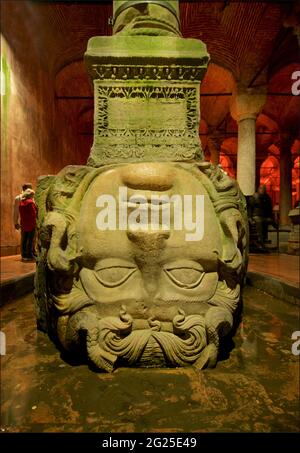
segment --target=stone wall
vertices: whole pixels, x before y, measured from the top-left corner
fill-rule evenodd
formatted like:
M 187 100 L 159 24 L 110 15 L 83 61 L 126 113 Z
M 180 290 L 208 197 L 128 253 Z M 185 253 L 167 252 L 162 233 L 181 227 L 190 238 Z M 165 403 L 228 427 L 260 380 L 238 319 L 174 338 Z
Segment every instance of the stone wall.
M 65 119 L 55 100 L 54 84 L 49 72 L 42 65 L 38 58 L 33 59 L 32 43 L 28 42 L 28 54 L 20 54 L 13 39 L 6 39 L 1 36 L 2 59 L 1 64 L 2 70 L 1 113 L 2 120 L 1 135 L 1 256 L 19 253 L 20 236 L 14 229 L 12 215 L 14 198 L 20 191 L 20 186 L 25 182 L 32 182 L 35 189 L 37 177 L 43 174 L 55 174 L 66 165 L 72 163 L 77 165 L 79 152 L 73 133 L 74 126 Z

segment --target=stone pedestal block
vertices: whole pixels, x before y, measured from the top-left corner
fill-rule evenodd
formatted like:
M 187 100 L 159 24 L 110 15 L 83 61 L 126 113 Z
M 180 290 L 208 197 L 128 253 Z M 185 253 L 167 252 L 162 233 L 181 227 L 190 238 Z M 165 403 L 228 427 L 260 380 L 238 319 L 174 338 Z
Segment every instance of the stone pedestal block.
M 199 134 L 200 106 L 200 83 L 205 73 L 208 61 L 208 56 L 205 45 L 200 41 L 175 37 L 129 36 L 116 35 L 112 37 L 98 37 L 90 39 L 85 57 L 89 72 L 94 84 L 95 105 L 94 128 L 94 141 L 88 165 L 96 166 L 115 162 L 154 161 L 179 161 L 192 160 L 196 158 L 203 159 Z

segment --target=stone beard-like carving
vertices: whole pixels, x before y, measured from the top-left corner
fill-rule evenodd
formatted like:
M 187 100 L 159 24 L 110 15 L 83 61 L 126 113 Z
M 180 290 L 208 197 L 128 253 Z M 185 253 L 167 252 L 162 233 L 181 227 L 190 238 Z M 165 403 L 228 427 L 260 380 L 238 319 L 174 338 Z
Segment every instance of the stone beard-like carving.
M 36 280 L 36 303 L 39 327 L 58 340 L 63 349 L 81 357 L 86 356 L 99 370 L 111 371 L 118 366 L 184 366 L 193 365 L 200 369 L 215 366 L 222 338 L 232 332 L 238 319 L 240 296 L 247 262 L 247 225 L 245 203 L 236 183 L 219 168 L 207 163 L 175 163 L 170 162 L 115 165 L 97 168 L 89 167 L 67 167 L 54 177 L 40 180 L 37 195 L 39 207 L 40 252 Z M 172 221 L 169 230 L 135 231 L 131 230 L 101 231 L 97 229 L 96 220 L 99 211 L 95 200 L 103 193 L 117 197 L 120 186 L 127 187 L 128 195 L 144 195 L 148 200 L 151 194 L 203 195 L 205 204 L 204 235 L 202 240 L 189 242 L 185 240 L 186 231 L 173 229 Z

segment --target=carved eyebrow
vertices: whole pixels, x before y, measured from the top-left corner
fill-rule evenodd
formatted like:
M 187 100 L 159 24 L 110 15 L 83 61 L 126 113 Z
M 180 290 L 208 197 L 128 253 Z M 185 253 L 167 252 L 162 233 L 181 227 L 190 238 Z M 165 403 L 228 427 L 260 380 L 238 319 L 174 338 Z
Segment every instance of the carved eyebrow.
M 94 268 L 95 272 L 103 269 L 116 268 L 120 268 L 137 269 L 137 267 L 135 263 L 119 258 L 106 258 L 108 259 L 103 259 L 97 263 L 96 264 Z
M 168 271 L 169 270 L 179 269 L 186 268 L 193 269 L 197 271 L 204 272 L 204 268 L 201 264 L 197 262 L 192 260 L 185 259 L 183 260 L 177 260 L 163 265 L 163 269 Z
M 200 285 L 204 277 L 205 273 L 203 270 L 193 268 L 184 266 L 185 267 L 177 267 L 170 269 L 164 269 L 165 274 L 167 275 L 169 279 L 179 287 L 186 289 L 193 289 Z M 194 281 L 189 282 L 189 283 L 184 281 L 184 278 L 180 280 L 180 275 L 179 277 L 175 276 L 172 272 L 173 272 L 182 269 L 188 269 L 189 271 L 193 271 L 197 273 L 198 274 Z
M 118 264 L 114 265 L 103 265 L 98 267 L 97 265 L 94 270 L 96 271 L 110 269 L 116 269 L 114 268 L 121 269 L 132 269 L 136 270 L 137 268 L 136 266 L 132 265 L 127 265 Z
M 122 266 L 111 266 L 113 267 L 108 267 L 91 271 L 93 272 L 95 277 L 101 284 L 111 288 L 122 285 L 124 283 L 137 271 L 137 268 L 130 268 Z M 99 274 L 102 271 L 110 270 L 111 269 L 117 269 L 122 270 L 126 269 L 128 271 L 127 272 L 114 280 L 108 280 L 103 277 Z

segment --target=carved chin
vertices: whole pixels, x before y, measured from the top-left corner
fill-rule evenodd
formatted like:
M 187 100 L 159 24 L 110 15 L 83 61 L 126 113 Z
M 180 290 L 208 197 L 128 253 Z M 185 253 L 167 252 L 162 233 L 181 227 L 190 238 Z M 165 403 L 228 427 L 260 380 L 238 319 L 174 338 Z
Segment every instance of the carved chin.
M 217 335 L 215 343 L 210 341 L 204 316 L 194 315 L 187 316 L 181 309 L 170 323 L 165 323 L 152 319 L 146 320 L 134 320 L 126 311 L 126 307 L 122 307 L 119 317 L 107 317 L 100 319 L 95 314 L 87 313 L 78 313 L 69 318 L 65 332 L 69 338 L 65 343 L 70 343 L 70 336 L 72 331 L 73 341 L 80 336 L 80 331 L 86 332 L 86 347 L 89 358 L 97 368 L 109 372 L 119 365 L 147 367 L 170 366 L 189 366 L 194 364 L 199 368 L 206 366 L 212 366 L 216 363 L 218 340 Z

